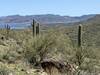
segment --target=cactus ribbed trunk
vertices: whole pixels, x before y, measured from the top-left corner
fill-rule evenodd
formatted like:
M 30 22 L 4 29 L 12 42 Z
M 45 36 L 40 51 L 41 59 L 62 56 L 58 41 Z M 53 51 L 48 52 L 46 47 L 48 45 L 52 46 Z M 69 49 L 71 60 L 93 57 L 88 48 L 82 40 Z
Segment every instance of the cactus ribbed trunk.
M 78 32 L 78 47 L 81 47 L 82 43 L 82 25 L 79 25 Z
M 76 53 L 76 56 L 79 67 L 81 68 L 81 64 L 82 64 L 84 60 L 83 56 L 84 58 L 83 54 L 82 45 L 82 25 L 79 25 L 78 30 L 78 49 Z
M 39 23 L 37 23 L 36 30 L 36 35 L 39 35 L 40 33 L 40 27 Z
M 40 24 L 38 22 L 37 24 L 35 20 L 34 19 L 32 25 L 33 37 L 40 34 Z
M 36 23 L 34 19 L 32 25 L 33 30 L 32 28 L 33 32 L 33 36 L 36 36 Z

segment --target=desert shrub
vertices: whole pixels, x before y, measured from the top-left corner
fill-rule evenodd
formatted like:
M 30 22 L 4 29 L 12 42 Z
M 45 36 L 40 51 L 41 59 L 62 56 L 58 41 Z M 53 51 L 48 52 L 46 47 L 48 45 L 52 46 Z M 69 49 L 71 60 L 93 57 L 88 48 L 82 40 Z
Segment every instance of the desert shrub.
M 92 72 L 100 70 L 100 64 L 99 66 L 100 62 L 99 60 L 100 58 L 99 54 L 100 52 L 97 50 L 100 50 L 92 47 L 88 47 L 86 51 L 85 49 L 86 52 L 85 53 L 84 61 L 82 65 L 82 69 L 84 69 L 90 72 Z
M 3 60 L 4 60 L 9 63 L 16 63 L 14 62 L 20 58 L 18 57 L 22 57 L 15 51 L 8 51 L 8 53 L 3 56 Z
M 2 65 L 0 65 L 0 75 L 9 75 L 10 74 L 10 70 L 6 67 Z
M 8 47 L 0 45 L 0 61 L 4 61 L 3 60 L 4 55 L 6 55 L 8 50 Z
M 81 49 L 80 48 L 76 48 L 76 51 L 75 52 L 77 53 L 74 55 L 74 58 L 73 58 L 74 60 L 72 62 L 73 62 L 80 67 L 77 69 L 77 72 L 83 73 L 83 74 L 86 73 L 86 74 L 90 74 L 91 75 L 91 74 L 95 74 L 97 73 L 100 72 L 100 65 L 99 64 L 100 64 L 99 58 L 100 60 L 99 51 L 98 51 L 100 49 L 94 47 L 94 48 L 93 47 L 83 47 Z M 76 54 L 78 54 L 76 55 Z M 79 63 L 81 63 L 79 64 Z M 80 75 L 80 74 L 79 74 Z
M 18 59 L 21 58 L 22 52 L 23 50 L 21 46 L 17 44 L 17 43 L 14 39 L 11 39 L 2 41 L 5 45 L 0 45 L 0 59 L 1 61 L 10 62 L 14 62 Z
M 29 39 L 24 47 L 25 47 L 25 59 L 26 57 L 29 61 L 33 59 L 31 58 L 37 58 L 33 60 L 40 61 L 44 58 L 53 58 L 58 60 L 62 60 L 62 58 L 65 60 L 69 60 L 73 55 L 74 52 L 73 47 L 71 44 L 71 42 L 67 35 L 63 34 L 59 31 L 60 32 L 52 31 L 47 31 L 49 32 L 35 37 L 33 39 Z

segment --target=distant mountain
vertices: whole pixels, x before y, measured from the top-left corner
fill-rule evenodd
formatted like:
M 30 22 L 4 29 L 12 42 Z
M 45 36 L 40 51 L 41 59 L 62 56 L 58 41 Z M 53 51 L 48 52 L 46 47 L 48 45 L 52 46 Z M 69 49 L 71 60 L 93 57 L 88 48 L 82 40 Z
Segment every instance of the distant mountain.
M 76 22 L 85 21 L 95 16 L 96 15 L 85 15 L 78 17 L 76 17 L 64 16 L 49 14 L 45 14 L 47 15 L 29 15 L 25 16 L 15 15 L 10 16 L 0 17 L 0 23 L 31 23 L 33 19 L 34 19 L 40 23 L 42 24 L 46 24 L 57 23 L 72 23 Z
M 82 22 L 88 24 L 100 24 L 100 14 L 96 15 L 95 16 L 91 18 L 86 21 Z
M 100 26 L 100 14 L 99 14 L 95 15 L 95 16 L 83 21 L 72 23 L 68 24 L 71 25 L 76 25 L 80 24 L 87 25 L 95 25 L 99 24 Z

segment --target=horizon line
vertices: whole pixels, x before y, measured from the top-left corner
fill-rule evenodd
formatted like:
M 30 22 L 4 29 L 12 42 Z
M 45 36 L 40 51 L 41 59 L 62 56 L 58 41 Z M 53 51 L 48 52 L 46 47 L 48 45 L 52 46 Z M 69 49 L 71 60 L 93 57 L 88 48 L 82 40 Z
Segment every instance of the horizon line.
M 78 17 L 88 15 L 98 15 L 98 13 L 92 14 L 91 13 L 87 14 L 77 15 L 66 15 L 68 14 L 64 15 L 60 14 L 56 14 L 50 13 L 52 14 L 46 13 L 48 14 L 28 14 L 22 15 L 24 14 L 18 14 L 6 15 L 0 16 L 1 17 L 14 16 L 30 16 L 34 15 L 32 16 L 41 15 L 52 15 L 65 16 L 74 17 Z

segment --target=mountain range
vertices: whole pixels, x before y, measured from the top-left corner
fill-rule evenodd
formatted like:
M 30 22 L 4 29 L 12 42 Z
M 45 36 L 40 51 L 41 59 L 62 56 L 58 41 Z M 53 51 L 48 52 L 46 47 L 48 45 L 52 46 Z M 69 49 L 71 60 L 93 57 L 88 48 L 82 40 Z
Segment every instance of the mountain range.
M 85 21 L 95 16 L 96 15 L 85 15 L 77 17 L 65 16 L 56 15 L 50 14 L 47 14 L 43 15 L 29 15 L 25 16 L 15 15 L 8 16 L 0 17 L 0 23 L 31 23 L 34 18 L 37 22 L 38 22 L 42 24 L 46 24 L 57 23 L 72 23 L 76 22 Z

